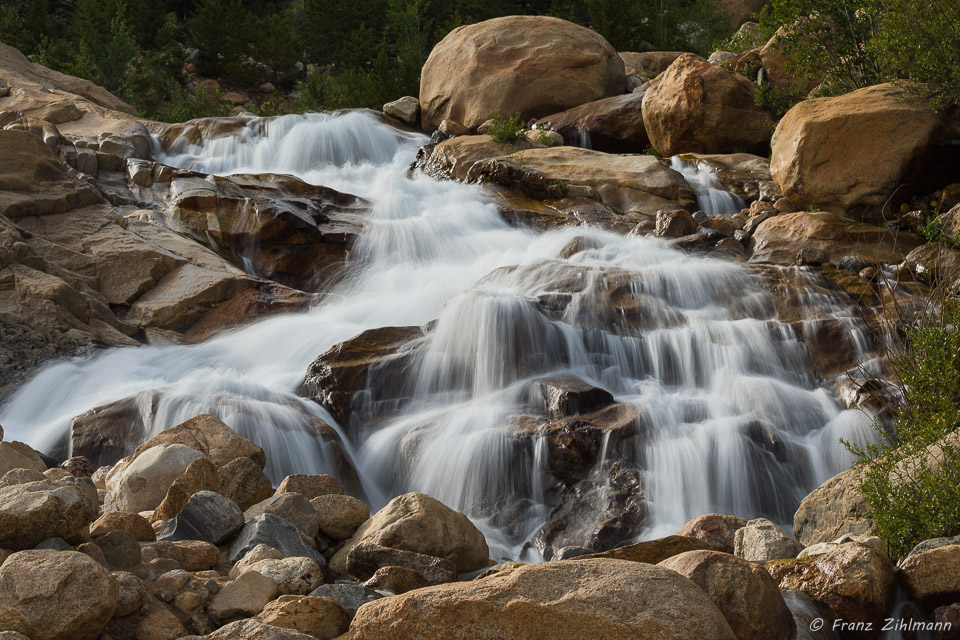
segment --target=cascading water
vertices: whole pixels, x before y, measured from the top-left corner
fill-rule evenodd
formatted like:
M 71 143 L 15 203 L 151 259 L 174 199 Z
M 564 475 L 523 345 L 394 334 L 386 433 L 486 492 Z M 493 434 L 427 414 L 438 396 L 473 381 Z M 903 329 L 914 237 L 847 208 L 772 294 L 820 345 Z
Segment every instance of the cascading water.
M 295 395 L 309 363 L 332 346 L 371 328 L 432 324 L 406 387 L 411 391 L 390 418 L 360 432 L 341 433 L 374 508 L 401 492 L 421 490 L 472 516 L 487 534 L 495 557 L 516 557 L 544 523 L 557 484 L 548 475 L 551 455 L 542 423 L 523 441 L 516 419 L 539 411 L 534 381 L 549 376 L 573 377 L 606 390 L 633 413 L 628 437 L 605 435 L 592 477 L 608 475 L 619 460 L 638 469 L 649 513 L 643 535 L 671 534 L 691 517 L 713 511 L 774 518 L 785 525 L 803 494 L 851 463 L 837 438 L 863 442 L 870 435 L 870 417 L 844 408 L 813 374 L 805 348 L 792 329 L 778 321 L 776 306 L 751 270 L 735 263 L 686 255 L 653 238 L 626 237 L 586 227 L 562 228 L 541 234 L 508 226 L 480 188 L 407 174 L 407 167 L 425 137 L 397 132 L 365 113 L 289 116 L 265 121 L 252 119 L 243 130 L 196 146 L 180 145 L 162 159 L 170 165 L 213 173 L 287 173 L 368 199 L 373 206 L 344 283 L 310 312 L 273 317 L 194 346 L 121 348 L 48 367 L 23 386 L 0 411 L 8 436 L 48 450 L 69 440 L 70 419 L 94 407 L 133 396 L 142 404 L 147 436 L 203 412 L 216 413 L 240 433 L 260 443 L 269 454 L 267 472 L 275 481 L 289 473 L 337 473 L 333 457 L 315 431 L 318 420 L 340 428 L 322 407 Z M 830 300 L 815 300 L 822 314 L 835 314 Z M 610 489 L 609 479 L 599 478 L 598 500 Z
M 699 208 L 708 216 L 725 215 L 731 215 L 741 210 L 745 206 L 745 202 L 739 197 L 727 190 L 716 176 L 710 167 L 688 162 L 675 155 L 671 160 L 670 167 L 683 175 L 687 182 L 694 191 Z

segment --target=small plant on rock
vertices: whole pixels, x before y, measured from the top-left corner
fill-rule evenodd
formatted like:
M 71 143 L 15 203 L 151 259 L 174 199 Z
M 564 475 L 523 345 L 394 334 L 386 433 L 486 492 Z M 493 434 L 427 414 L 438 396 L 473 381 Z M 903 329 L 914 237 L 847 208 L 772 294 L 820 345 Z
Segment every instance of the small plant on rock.
M 537 135 L 537 141 L 547 147 L 553 147 L 559 144 L 556 139 L 549 135 L 549 131 L 545 129 L 539 129 Z
M 516 141 L 522 137 L 526 129 L 526 125 L 522 120 L 518 112 L 507 120 L 498 112 L 491 116 L 492 124 L 489 133 L 494 140 L 501 143 L 511 143 Z

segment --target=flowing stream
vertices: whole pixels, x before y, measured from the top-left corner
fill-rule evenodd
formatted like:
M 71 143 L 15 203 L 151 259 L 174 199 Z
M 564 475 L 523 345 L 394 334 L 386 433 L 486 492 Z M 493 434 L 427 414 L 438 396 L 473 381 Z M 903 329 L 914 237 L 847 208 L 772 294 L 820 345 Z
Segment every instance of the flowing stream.
M 180 146 L 159 161 L 207 173 L 286 173 L 368 199 L 373 207 L 349 265 L 349 276 L 325 302 L 308 312 L 271 317 L 197 345 L 119 348 L 47 367 L 26 384 L 0 410 L 7 436 L 49 451 L 67 439 L 72 418 L 96 406 L 133 396 L 141 401 L 148 432 L 153 434 L 203 412 L 214 412 L 237 431 L 261 444 L 268 454 L 267 472 L 276 482 L 287 473 L 335 473 L 333 456 L 307 425 L 318 418 L 335 427 L 343 437 L 374 509 L 405 491 L 420 490 L 473 517 L 488 536 L 494 557 L 537 557 L 527 544 L 547 518 L 549 456 L 543 433 L 521 447 L 512 420 L 536 410 L 531 381 L 546 376 L 567 376 L 608 390 L 619 403 L 636 407 L 635 436 L 605 443 L 593 475 L 603 476 L 615 456 L 639 469 L 650 514 L 642 535 L 649 537 L 672 533 L 692 517 L 711 512 L 770 517 L 787 527 L 802 496 L 851 463 L 838 438 L 863 442 L 870 434 L 870 417 L 844 407 L 814 376 L 805 347 L 778 318 L 775 305 L 752 271 L 738 263 L 682 254 L 660 239 L 622 236 L 591 228 L 562 228 L 542 233 L 507 226 L 482 188 L 407 174 L 407 168 L 425 137 L 396 131 L 362 112 L 341 115 L 284 116 L 199 146 Z M 325 350 L 370 328 L 421 325 L 433 322 L 395 415 L 356 436 L 314 403 L 295 394 L 310 363 Z M 532 505 L 506 525 L 502 515 L 512 502 Z M 810 299 L 808 303 L 834 314 L 830 299 Z M 610 299 L 627 295 L 630 314 Z

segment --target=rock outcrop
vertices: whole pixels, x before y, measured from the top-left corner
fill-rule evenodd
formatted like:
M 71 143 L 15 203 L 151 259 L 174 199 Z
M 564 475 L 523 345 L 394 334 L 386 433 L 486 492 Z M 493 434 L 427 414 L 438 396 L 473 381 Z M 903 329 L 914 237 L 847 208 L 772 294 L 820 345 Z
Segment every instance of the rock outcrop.
M 632 93 L 602 99 L 577 106 L 562 112 L 541 118 L 538 122 L 538 127 L 546 127 L 560 133 L 568 144 L 614 153 L 643 153 L 650 143 L 644 123 L 642 110 L 643 94 Z
M 473 131 L 496 112 L 508 118 L 518 112 L 523 120 L 542 116 L 598 99 L 623 93 L 625 82 L 623 62 L 612 47 L 597 32 L 557 18 L 525 16 L 510 16 L 456 28 L 435 46 L 423 66 L 420 89 L 421 120 L 424 131 L 433 132 L 445 120 L 452 120 Z

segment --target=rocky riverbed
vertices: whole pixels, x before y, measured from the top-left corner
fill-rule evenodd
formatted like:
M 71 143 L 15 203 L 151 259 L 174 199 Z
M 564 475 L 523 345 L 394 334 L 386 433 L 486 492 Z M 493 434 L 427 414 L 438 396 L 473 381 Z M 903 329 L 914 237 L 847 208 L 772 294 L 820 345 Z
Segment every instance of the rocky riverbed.
M 916 625 L 937 640 L 960 637 L 960 539 L 927 539 L 896 565 L 887 557 L 839 438 L 871 442 L 873 420 L 890 427 L 899 397 L 882 344 L 937 285 L 956 285 L 960 253 L 930 231 L 952 240 L 960 229 L 960 177 L 952 174 L 960 125 L 899 86 L 882 85 L 799 103 L 778 122 L 754 100 L 757 84 L 736 69 L 681 52 L 617 52 L 595 32 L 555 18 L 495 19 L 453 31 L 425 63 L 421 91 L 371 112 L 207 119 L 172 125 L 142 120 L 102 87 L 43 68 L 0 43 L 0 418 L 0 607 L 0 639 L 344 638 L 878 638 L 887 618 Z M 505 143 L 489 134 L 492 113 L 517 114 L 538 128 Z M 782 61 L 767 46 L 746 55 L 776 83 Z

